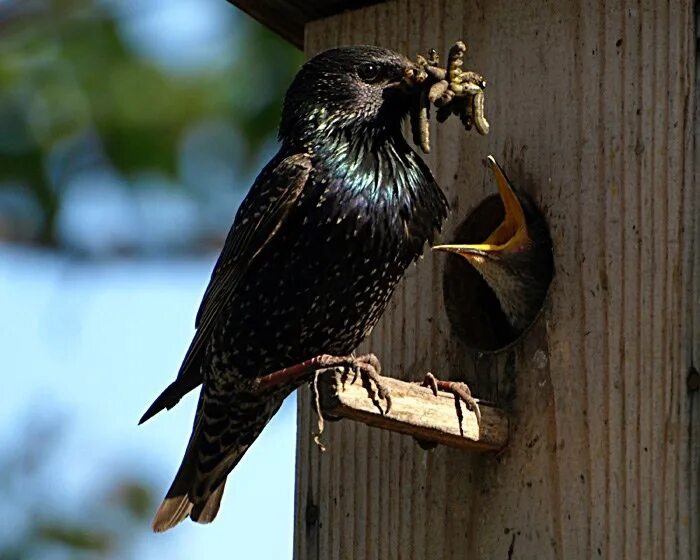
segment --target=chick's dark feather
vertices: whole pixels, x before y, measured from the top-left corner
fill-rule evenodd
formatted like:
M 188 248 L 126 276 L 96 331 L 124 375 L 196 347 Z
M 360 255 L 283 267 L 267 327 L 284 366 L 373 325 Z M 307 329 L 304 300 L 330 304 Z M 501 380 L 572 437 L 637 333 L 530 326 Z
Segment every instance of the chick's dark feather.
M 262 171 L 239 209 L 197 315 L 197 331 L 176 380 L 161 394 L 141 420 L 175 404 L 185 393 L 203 382 L 194 429 L 178 474 L 153 522 L 156 530 L 166 530 L 189 515 L 196 521 L 207 522 L 215 517 L 226 477 L 299 381 L 260 395 L 253 390 L 253 381 L 263 375 L 321 354 L 347 355 L 354 350 L 373 328 L 407 266 L 416 259 L 446 217 L 447 203 L 426 165 L 404 140 L 400 125 L 408 110 L 408 96 L 398 87 L 408 60 L 394 52 L 374 47 L 348 47 L 324 52 L 303 65 L 286 96 L 280 128 L 281 150 Z M 358 67 L 369 62 L 380 68 L 370 84 L 358 77 Z

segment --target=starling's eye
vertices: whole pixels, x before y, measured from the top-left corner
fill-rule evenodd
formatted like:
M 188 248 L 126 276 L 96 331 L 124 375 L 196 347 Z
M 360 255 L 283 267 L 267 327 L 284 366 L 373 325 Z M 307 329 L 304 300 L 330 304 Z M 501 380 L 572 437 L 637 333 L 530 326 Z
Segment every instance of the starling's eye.
M 367 83 L 375 83 L 381 81 L 383 77 L 383 73 L 382 68 L 379 64 L 373 63 L 364 63 L 357 68 L 357 74 L 360 79 Z

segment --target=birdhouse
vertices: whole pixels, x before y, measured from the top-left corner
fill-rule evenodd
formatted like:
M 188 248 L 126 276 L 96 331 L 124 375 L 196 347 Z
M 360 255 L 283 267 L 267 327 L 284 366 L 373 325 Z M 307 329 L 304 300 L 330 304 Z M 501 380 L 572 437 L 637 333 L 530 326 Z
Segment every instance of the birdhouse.
M 466 134 L 457 118 L 432 127 L 432 149 L 425 159 L 450 202 L 451 215 L 438 243 L 459 244 L 469 218 L 496 189 L 485 159 L 491 153 L 513 183 L 537 209 L 547 225 L 553 256 L 553 275 L 543 307 L 519 336 L 494 347 L 480 347 L 464 332 L 484 333 L 488 320 L 459 304 L 461 256 L 427 249 L 422 260 L 408 272 L 362 350 L 379 355 L 394 392 L 394 412 L 384 415 L 354 386 L 333 375 L 318 392 L 328 414 L 352 418 L 326 424 L 322 439 L 325 452 L 313 440 L 317 430 L 316 403 L 306 388 L 299 393 L 295 536 L 296 560 L 417 558 L 700 559 L 700 335 L 700 216 L 698 209 L 696 137 L 696 48 L 694 3 L 684 0 L 669 3 L 609 0 L 598 2 L 464 2 L 447 0 L 343 1 L 234 0 L 237 5 L 310 55 L 338 45 L 371 44 L 390 48 L 411 57 L 434 48 L 443 53 L 458 39 L 466 41 L 468 64 L 488 78 L 485 102 L 490 126 L 489 135 Z M 427 371 L 442 379 L 467 382 L 481 402 L 481 422 L 463 406 L 460 425 L 454 400 L 418 386 Z M 415 440 L 433 440 L 439 445 L 428 451 Z

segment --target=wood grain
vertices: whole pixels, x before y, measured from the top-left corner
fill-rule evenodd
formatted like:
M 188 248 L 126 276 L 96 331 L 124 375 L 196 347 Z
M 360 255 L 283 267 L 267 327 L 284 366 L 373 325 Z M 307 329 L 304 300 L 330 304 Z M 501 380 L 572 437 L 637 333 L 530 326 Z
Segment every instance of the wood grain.
M 464 404 L 456 400 L 454 395 L 440 391 L 435 396 L 430 389 L 417 384 L 386 377 L 380 378 L 381 382 L 390 392 L 392 403 L 390 410 L 386 412 L 386 402 L 377 400 L 375 394 L 368 392 L 360 377 L 350 378 L 334 369 L 320 374 L 317 382 L 320 408 L 325 416 L 355 420 L 371 426 L 415 437 L 425 441 L 471 451 L 498 451 L 505 447 L 508 437 L 508 419 L 504 412 L 486 403 L 479 403 L 481 419 L 477 419 L 475 412 L 468 410 Z
M 545 313 L 522 342 L 498 356 L 474 354 L 452 332 L 444 310 L 442 279 L 446 255 L 429 254 L 410 270 L 364 349 L 378 353 L 386 371 L 405 372 L 405 380 L 420 380 L 426 371 L 467 380 L 477 396 L 497 401 L 512 417 L 509 445 L 499 457 L 440 447 L 428 454 L 404 436 L 347 421 L 328 425 L 323 439 L 329 450 L 321 455 L 309 436 L 316 426 L 307 392 L 299 394 L 296 559 L 507 559 L 700 559 L 700 393 L 688 391 L 686 379 L 694 357 L 700 356 L 700 232 L 697 190 L 695 44 L 693 2 L 658 2 L 653 0 L 490 2 L 435 0 L 399 0 L 339 15 L 306 25 L 306 53 L 342 44 L 367 43 L 387 46 L 412 56 L 434 46 L 444 51 L 458 37 L 468 42 L 467 66 L 483 73 L 489 81 L 485 110 L 493 129 L 487 138 L 465 133 L 455 120 L 433 128 L 433 152 L 427 160 L 453 207 L 442 241 L 447 241 L 468 212 L 494 190 L 482 159 L 493 153 L 513 182 L 534 197 L 549 221 L 555 252 L 555 276 Z

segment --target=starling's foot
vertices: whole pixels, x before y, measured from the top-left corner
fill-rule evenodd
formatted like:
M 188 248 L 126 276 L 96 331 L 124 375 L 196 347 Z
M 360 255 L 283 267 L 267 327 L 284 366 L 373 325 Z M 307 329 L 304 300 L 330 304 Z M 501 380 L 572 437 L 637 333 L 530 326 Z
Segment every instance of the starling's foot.
M 481 414 L 478 404 L 472 395 L 467 383 L 459 382 L 438 380 L 432 373 L 427 372 L 421 386 L 431 388 L 436 397 L 439 390 L 452 393 L 455 397 L 458 408 L 458 414 L 460 413 L 459 402 L 463 401 L 469 410 L 474 412 L 478 423 L 481 424 Z
M 257 391 L 262 392 L 275 390 L 282 385 L 297 384 L 305 379 L 318 370 L 336 367 L 344 367 L 348 371 L 352 370 L 355 374 L 353 383 L 356 379 L 357 375 L 361 375 L 364 384 L 370 394 L 375 393 L 372 389 L 372 381 L 376 389 L 376 398 L 386 401 L 386 409 L 382 411 L 385 415 L 390 411 L 392 402 L 388 388 L 381 381 L 380 375 L 381 365 L 375 354 L 368 354 L 357 357 L 353 356 L 338 356 L 323 354 L 300 363 L 271 373 L 262 377 L 257 380 Z M 377 405 L 381 411 L 381 406 Z
M 387 407 L 381 412 L 385 415 L 389 413 L 392 405 L 392 401 L 389 389 L 382 383 L 380 375 L 381 369 L 381 365 L 376 355 L 370 353 L 361 356 L 339 357 L 336 359 L 341 360 L 337 365 L 346 365 L 348 369 L 354 371 L 353 384 L 356 380 L 358 375 L 362 377 L 363 384 L 372 398 L 376 397 L 379 401 L 384 400 Z M 347 378 L 347 372 L 343 378 L 343 384 Z M 372 390 L 372 382 L 376 389 Z M 375 403 L 381 409 L 380 403 Z

